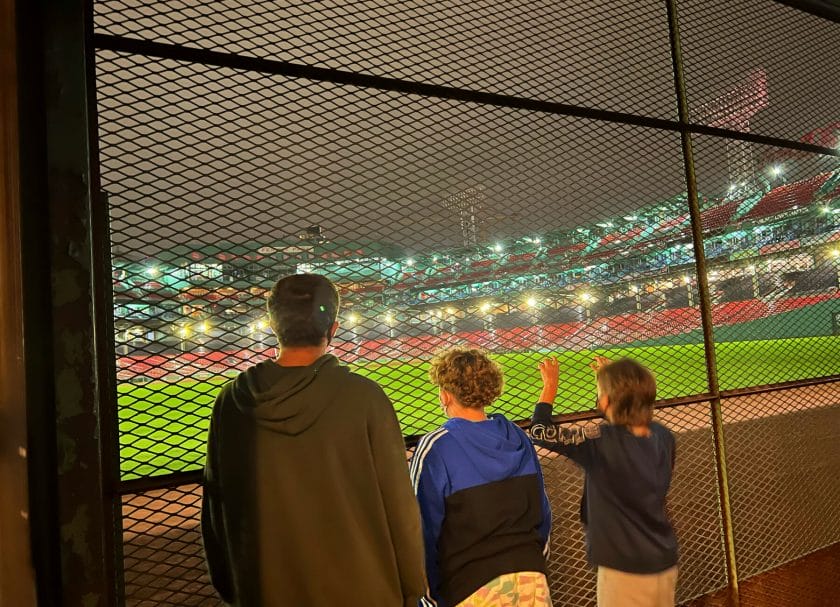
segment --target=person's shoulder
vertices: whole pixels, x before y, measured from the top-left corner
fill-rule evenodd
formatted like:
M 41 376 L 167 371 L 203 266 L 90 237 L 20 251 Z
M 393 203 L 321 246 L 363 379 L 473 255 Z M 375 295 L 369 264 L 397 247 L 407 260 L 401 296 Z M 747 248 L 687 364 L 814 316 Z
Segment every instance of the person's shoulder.
M 385 411 L 389 409 L 393 410 L 393 405 L 381 385 L 371 379 L 354 372 L 344 365 L 333 367 L 326 379 L 330 382 L 343 400 L 355 403 L 369 411 Z
M 337 364 L 329 369 L 324 375 L 328 376 L 330 381 L 341 386 L 342 389 L 351 389 L 364 392 L 379 393 L 385 394 L 379 384 L 373 380 L 351 370 L 348 366 L 341 364 Z
M 663 425 L 654 421 L 650 423 L 649 428 L 654 435 L 659 437 L 661 441 L 671 449 L 675 448 L 676 442 L 673 432 Z
M 419 456 L 423 456 L 431 452 L 439 450 L 450 442 L 451 437 L 446 427 L 443 426 L 422 436 L 419 440 L 415 449 L 414 453 Z
M 651 432 L 655 433 L 661 436 L 673 438 L 673 434 L 672 431 L 662 424 L 653 420 L 649 425 Z

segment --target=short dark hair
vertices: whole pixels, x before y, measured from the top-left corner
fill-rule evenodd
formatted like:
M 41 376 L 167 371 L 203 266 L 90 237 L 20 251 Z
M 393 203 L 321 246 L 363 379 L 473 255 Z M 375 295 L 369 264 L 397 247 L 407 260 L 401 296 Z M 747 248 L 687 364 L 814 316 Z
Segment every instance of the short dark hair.
M 646 425 L 652 421 L 653 413 L 653 407 L 656 397 L 656 381 L 650 370 L 632 359 L 624 358 L 601 367 L 597 374 L 597 381 L 602 391 L 607 397 L 613 424 L 620 425 Z
M 329 338 L 329 333 L 338 313 L 339 305 L 339 295 L 337 289 L 330 280 L 323 276 L 315 274 L 298 274 L 281 278 L 273 287 L 267 301 L 267 307 L 270 325 L 281 346 L 299 347 L 320 345 L 324 338 Z

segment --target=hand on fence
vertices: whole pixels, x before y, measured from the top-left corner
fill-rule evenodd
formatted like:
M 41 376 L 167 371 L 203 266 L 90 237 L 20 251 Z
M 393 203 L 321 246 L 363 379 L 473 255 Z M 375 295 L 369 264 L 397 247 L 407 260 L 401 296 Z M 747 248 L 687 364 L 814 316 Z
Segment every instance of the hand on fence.
M 557 393 L 559 381 L 559 360 L 555 357 L 548 357 L 539 363 L 539 368 L 543 386 L 539 401 L 542 402 L 553 404 Z
M 597 373 L 600 369 L 612 362 L 609 358 L 602 356 L 595 356 L 593 361 L 589 365 L 592 370 Z

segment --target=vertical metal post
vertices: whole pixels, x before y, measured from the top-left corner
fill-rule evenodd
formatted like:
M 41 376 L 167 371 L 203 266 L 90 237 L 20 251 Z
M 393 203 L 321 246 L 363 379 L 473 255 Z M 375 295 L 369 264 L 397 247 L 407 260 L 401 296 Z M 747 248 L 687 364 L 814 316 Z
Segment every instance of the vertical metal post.
M 697 278 L 705 355 L 708 377 L 709 392 L 714 395 L 710 405 L 710 410 L 715 451 L 719 499 L 721 508 L 721 520 L 729 593 L 729 602 L 732 607 L 739 607 L 740 602 L 732 517 L 730 501 L 719 384 L 717 372 L 711 304 L 703 240 L 702 225 L 693 154 L 693 145 L 689 124 L 689 115 L 680 39 L 677 0 L 666 0 L 674 78 L 678 105 L 678 118 L 680 130 Z
M 113 594 L 113 520 L 102 500 L 107 499 L 103 475 L 101 411 L 103 383 L 97 344 L 105 337 L 99 315 L 95 245 L 92 182 L 88 95 L 88 43 L 92 4 L 90 0 L 75 0 L 64 2 L 19 2 L 18 29 L 21 53 L 21 158 L 21 223 L 24 272 L 24 320 L 27 412 L 30 426 L 30 486 L 34 560 L 38 578 L 38 604 L 59 606 L 80 605 L 109 607 L 116 604 Z

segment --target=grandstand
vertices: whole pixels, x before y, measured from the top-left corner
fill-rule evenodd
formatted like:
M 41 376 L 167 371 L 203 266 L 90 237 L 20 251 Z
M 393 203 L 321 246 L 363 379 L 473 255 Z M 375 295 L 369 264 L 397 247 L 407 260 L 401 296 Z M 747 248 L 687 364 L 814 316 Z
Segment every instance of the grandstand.
M 575 349 L 646 342 L 663 338 L 696 335 L 700 325 L 686 198 L 683 194 L 624 215 L 573 228 L 437 251 L 409 252 L 394 244 L 327 239 L 316 226 L 297 237 L 270 243 L 223 243 L 171 250 L 152 260 L 115 259 L 113 278 L 119 371 L 122 380 L 191 375 L 198 365 L 203 372 L 220 373 L 241 367 L 273 343 L 262 309 L 267 291 L 278 276 L 306 271 L 326 274 L 338 284 L 344 302 L 341 331 L 333 347 L 348 361 L 422 357 L 444 344 L 467 341 L 499 351 L 520 351 L 544 348 Z M 738 325 L 837 299 L 840 252 L 840 169 L 796 180 L 756 183 L 750 191 L 702 198 L 702 220 L 716 325 Z

